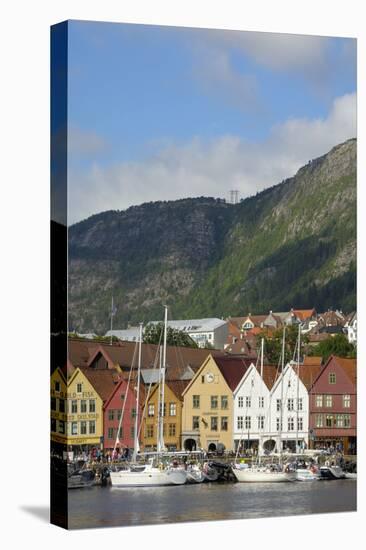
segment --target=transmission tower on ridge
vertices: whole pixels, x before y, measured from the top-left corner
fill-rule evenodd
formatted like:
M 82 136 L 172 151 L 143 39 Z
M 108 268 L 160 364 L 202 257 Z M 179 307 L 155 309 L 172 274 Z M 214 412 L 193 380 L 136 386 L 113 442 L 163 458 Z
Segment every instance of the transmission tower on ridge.
M 230 203 L 233 204 L 237 204 L 239 201 L 239 191 L 237 190 L 230 190 Z

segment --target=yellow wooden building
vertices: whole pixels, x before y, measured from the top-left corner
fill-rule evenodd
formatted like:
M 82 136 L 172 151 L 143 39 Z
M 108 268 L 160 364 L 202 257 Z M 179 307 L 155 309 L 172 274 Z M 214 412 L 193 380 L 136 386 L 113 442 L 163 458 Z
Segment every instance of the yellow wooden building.
M 214 357 L 209 355 L 183 392 L 182 427 L 182 448 L 186 450 L 195 450 L 201 448 L 207 451 L 219 450 L 220 444 L 227 450 L 233 450 L 233 392 L 251 363 L 240 358 L 230 357 Z
M 182 393 L 189 382 L 184 380 L 178 380 L 176 381 L 166 381 L 164 387 L 163 429 L 163 437 L 166 448 L 171 451 L 181 449 L 181 426 L 182 404 Z M 142 450 L 156 450 L 158 437 L 158 415 L 159 393 L 159 386 L 156 384 L 152 390 L 145 409 L 142 433 Z
M 68 364 L 68 381 L 61 369 L 57 368 L 51 376 L 51 440 L 60 443 L 64 443 L 70 446 L 80 446 L 86 449 L 94 446 L 101 447 L 103 432 L 103 401 L 89 381 L 79 368 L 73 369 Z

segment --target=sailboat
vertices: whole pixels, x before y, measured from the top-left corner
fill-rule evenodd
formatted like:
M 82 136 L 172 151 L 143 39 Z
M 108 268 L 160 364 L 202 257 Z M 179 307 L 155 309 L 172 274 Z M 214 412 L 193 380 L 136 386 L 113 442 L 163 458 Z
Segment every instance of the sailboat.
M 157 458 L 152 457 L 147 464 L 131 464 L 129 468 L 115 472 L 111 472 L 111 483 L 113 487 L 159 486 L 172 485 L 181 485 L 187 482 L 187 472 L 182 469 L 168 466 L 166 468 L 162 463 L 158 464 L 156 462 L 159 458 L 159 453 Z M 138 437 L 139 399 L 141 361 L 142 333 L 142 324 L 140 324 L 139 349 L 136 401 L 135 432 L 135 440 L 132 461 L 136 462 L 139 446 Z M 167 306 L 165 306 L 164 340 L 163 355 L 163 364 L 162 373 L 165 373 L 166 363 L 167 318 Z M 162 410 L 159 410 L 159 436 L 158 451 L 163 447 L 162 434 Z M 158 408 L 163 409 L 163 406 Z
M 238 482 L 255 482 L 259 483 L 266 482 L 287 482 L 295 480 L 295 474 L 292 472 L 283 471 L 282 459 L 280 459 L 279 464 L 269 464 L 265 465 L 257 464 L 250 466 L 246 464 L 242 464 L 235 462 L 232 467 L 232 471 L 235 477 Z M 283 332 L 282 352 L 281 361 L 282 359 L 281 400 L 281 409 L 280 432 L 279 440 L 281 445 L 281 435 L 283 411 L 283 375 L 284 367 L 285 345 L 285 326 Z M 263 378 L 263 340 L 262 338 L 261 353 L 261 375 Z M 240 442 L 239 442 L 236 459 L 237 459 L 240 446 Z

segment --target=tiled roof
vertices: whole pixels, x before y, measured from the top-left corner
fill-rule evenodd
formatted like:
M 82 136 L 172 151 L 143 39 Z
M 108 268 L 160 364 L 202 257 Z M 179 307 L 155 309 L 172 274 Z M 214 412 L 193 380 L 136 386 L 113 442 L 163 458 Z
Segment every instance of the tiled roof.
M 356 359 L 346 358 L 342 358 L 337 356 L 333 356 L 329 359 L 334 359 L 337 363 L 344 371 L 353 384 L 356 384 L 357 374 L 357 363 Z
M 177 380 L 171 381 L 166 380 L 166 384 L 179 399 L 182 400 L 182 394 L 184 390 L 188 385 L 190 382 L 190 380 Z
M 303 321 L 312 317 L 315 313 L 314 307 L 313 309 L 302 310 L 298 309 L 294 309 L 293 311 L 298 318 L 302 321 Z
M 102 370 L 96 370 L 92 368 L 85 367 L 81 367 L 80 370 L 87 378 L 98 394 L 102 398 L 103 402 L 107 400 L 115 388 L 117 383 L 122 379 L 115 370 L 106 369 Z
M 322 366 L 322 363 L 323 361 L 321 356 L 305 356 L 303 361 L 303 365 L 309 365 Z
M 234 391 L 237 386 L 248 368 L 252 362 L 251 360 L 235 357 L 225 356 L 227 357 L 214 357 L 215 362 L 222 374 L 225 380 L 232 391 Z
M 263 380 L 269 390 L 271 390 L 278 377 L 278 370 L 276 366 L 274 365 L 263 365 Z M 257 365 L 256 367 L 259 373 L 260 373 L 261 369 L 260 365 Z
M 307 389 L 309 391 L 313 384 L 320 373 L 322 369 L 321 365 L 300 364 L 299 369 L 299 377 Z M 297 366 L 293 366 L 295 372 L 297 373 Z

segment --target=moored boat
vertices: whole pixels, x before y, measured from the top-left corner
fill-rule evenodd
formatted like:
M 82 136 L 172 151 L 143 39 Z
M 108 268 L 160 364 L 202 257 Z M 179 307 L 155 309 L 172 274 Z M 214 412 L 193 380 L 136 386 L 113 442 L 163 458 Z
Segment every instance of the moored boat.
M 346 476 L 346 474 L 339 465 L 333 465 L 331 466 L 321 466 L 319 471 L 320 473 L 321 479 L 332 480 L 344 479 Z
M 235 477 L 238 482 L 255 482 L 259 483 L 266 482 L 288 482 L 295 481 L 297 475 L 293 472 L 275 471 L 270 468 L 266 467 L 256 467 L 238 468 L 235 464 L 232 468 L 233 473 Z
M 206 479 L 202 470 L 197 464 L 192 464 L 194 465 L 189 465 L 187 468 L 187 482 L 190 483 L 201 483 Z
M 155 486 L 176 485 L 181 485 L 186 483 L 187 479 L 187 473 L 184 469 L 167 467 L 168 468 L 157 467 L 150 463 L 136 468 L 132 467 L 125 470 L 110 473 L 111 483 L 113 487 Z

